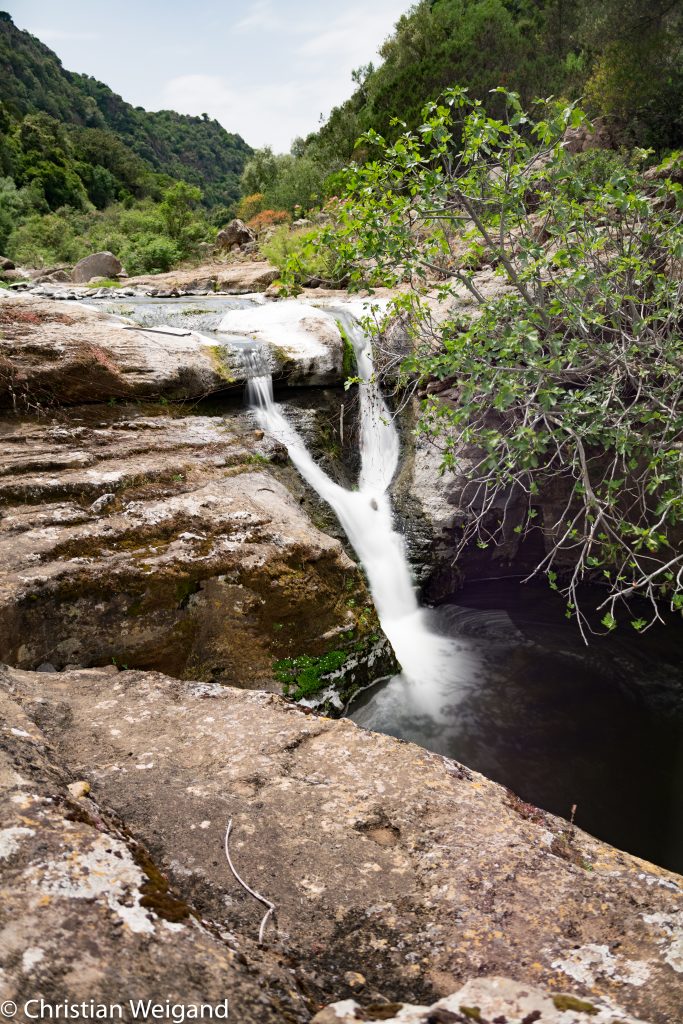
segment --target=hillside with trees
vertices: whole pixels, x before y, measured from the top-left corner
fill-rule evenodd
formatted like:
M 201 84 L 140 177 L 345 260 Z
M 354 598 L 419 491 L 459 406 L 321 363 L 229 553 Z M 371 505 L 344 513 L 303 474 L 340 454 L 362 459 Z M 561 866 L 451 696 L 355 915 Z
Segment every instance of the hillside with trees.
M 148 112 L 128 103 L 98 80 L 64 70 L 56 54 L 32 35 L 17 28 L 7 13 L 0 11 L 0 73 L 3 79 L 0 100 L 0 250 L 28 266 L 73 261 L 95 248 L 108 248 L 134 270 L 164 270 L 191 253 L 192 245 L 228 216 L 239 194 L 239 177 L 251 150 L 245 141 L 206 116 L 192 117 L 169 111 Z M 181 198 L 194 218 L 195 226 L 180 237 L 168 231 L 167 209 Z
M 371 129 L 390 141 L 420 124 L 422 108 L 448 87 L 466 87 L 471 98 L 482 101 L 491 115 L 501 117 L 505 108 L 497 86 L 517 92 L 526 107 L 537 98 L 551 96 L 566 101 L 580 100 L 589 117 L 598 120 L 612 148 L 647 147 L 662 155 L 683 143 L 683 6 L 663 0 L 644 5 L 634 0 L 449 0 L 420 0 L 399 21 L 381 48 L 379 65 L 369 64 L 353 72 L 356 89 L 346 102 L 334 109 L 319 130 L 295 142 L 291 156 L 275 157 L 276 169 L 268 150 L 258 153 L 246 167 L 243 192 L 263 193 L 266 208 L 294 197 L 305 208 L 339 191 L 335 175 L 350 159 L 365 160 L 370 151 L 357 140 Z

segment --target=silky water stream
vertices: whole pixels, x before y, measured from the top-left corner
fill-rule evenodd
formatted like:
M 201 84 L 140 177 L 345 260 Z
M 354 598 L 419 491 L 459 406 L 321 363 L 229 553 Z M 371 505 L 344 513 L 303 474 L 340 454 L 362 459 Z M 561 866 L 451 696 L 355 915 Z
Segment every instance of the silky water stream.
M 380 621 L 402 668 L 401 678 L 407 701 L 412 693 L 423 709 L 428 698 L 430 680 L 452 677 L 460 669 L 457 646 L 453 641 L 430 630 L 427 611 L 419 607 L 402 538 L 394 527 L 388 489 L 398 466 L 400 449 L 396 427 L 375 381 L 369 342 L 357 321 L 348 313 L 335 311 L 354 347 L 359 375 L 365 383 L 360 385 L 359 433 L 360 437 L 360 469 L 357 490 L 345 489 L 330 478 L 313 460 L 302 438 L 274 401 L 272 377 L 262 371 L 247 382 L 247 399 L 263 429 L 284 444 L 294 465 L 309 484 L 333 509 L 365 571 Z

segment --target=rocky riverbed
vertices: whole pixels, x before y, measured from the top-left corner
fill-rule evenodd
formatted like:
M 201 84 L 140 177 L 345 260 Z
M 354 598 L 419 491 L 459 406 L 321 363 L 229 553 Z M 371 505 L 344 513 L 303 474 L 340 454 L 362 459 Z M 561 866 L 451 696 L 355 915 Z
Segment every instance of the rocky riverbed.
M 357 1020 L 611 1022 L 678 1023 L 683 1002 L 683 902 L 679 877 L 622 853 L 532 806 L 454 761 L 284 701 L 273 663 L 305 652 L 317 657 L 340 648 L 355 654 L 351 685 L 391 664 L 361 571 L 288 465 L 283 447 L 259 431 L 250 413 L 233 402 L 218 410 L 190 405 L 209 390 L 222 394 L 226 376 L 200 336 L 139 330 L 98 311 L 37 296 L 1 296 L 0 606 L 1 796 L 0 998 L 112 1002 L 130 996 L 215 1003 L 229 997 L 233 1018 L 245 1022 L 309 1021 L 328 1002 L 318 1022 Z M 222 844 L 228 819 L 233 819 L 232 852 L 239 873 L 277 908 L 260 947 L 257 941 L 263 907 L 245 892 L 228 869 Z M 299 406 L 299 429 L 338 460 L 339 435 L 323 440 L 344 398 L 340 390 L 334 415 Z M 413 494 L 426 545 L 449 516 L 426 483 Z M 331 333 L 325 349 L 342 378 L 343 341 Z M 418 449 L 411 478 L 428 473 Z M 299 385 L 316 371 L 302 361 Z

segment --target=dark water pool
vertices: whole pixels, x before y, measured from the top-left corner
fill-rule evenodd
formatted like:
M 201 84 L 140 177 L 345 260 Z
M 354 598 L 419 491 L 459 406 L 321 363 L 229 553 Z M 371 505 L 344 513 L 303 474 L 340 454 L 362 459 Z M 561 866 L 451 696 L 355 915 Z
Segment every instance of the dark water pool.
M 514 790 L 522 799 L 567 818 L 576 803 L 576 825 L 608 842 L 668 868 L 683 872 L 683 630 L 676 624 L 640 636 L 627 632 L 596 640 L 587 649 L 573 625 L 565 620 L 561 605 L 544 585 L 491 582 L 468 585 L 457 597 L 457 602 L 430 612 L 435 629 L 455 639 L 456 679 L 435 681 L 420 690 L 396 676 L 363 693 L 348 714 L 360 725 L 409 740 L 455 759 Z

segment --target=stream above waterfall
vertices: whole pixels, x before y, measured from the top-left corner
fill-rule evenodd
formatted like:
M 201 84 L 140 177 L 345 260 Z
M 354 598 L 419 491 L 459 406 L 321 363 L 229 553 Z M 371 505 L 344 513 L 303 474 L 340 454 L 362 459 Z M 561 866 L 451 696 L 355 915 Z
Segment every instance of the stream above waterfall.
M 419 607 L 402 536 L 394 524 L 389 488 L 400 459 L 398 436 L 377 386 L 362 386 L 358 428 L 360 463 L 356 489 L 343 486 L 321 467 L 298 429 L 289 396 L 275 395 L 266 360 L 259 359 L 256 347 L 247 399 L 261 428 L 286 445 L 292 462 L 309 486 L 332 508 L 364 568 L 380 619 L 404 671 L 379 681 L 355 699 L 347 714 L 360 725 L 408 740 L 455 759 L 512 789 L 524 800 L 567 818 L 576 804 L 576 825 L 615 845 L 680 872 L 683 868 L 683 637 L 678 625 L 644 635 L 616 634 L 585 647 L 574 625 L 565 619 L 561 603 L 544 585 L 502 581 L 471 583 L 438 609 Z M 262 304 L 262 297 L 212 296 L 203 298 L 107 300 L 106 306 L 147 326 L 167 324 L 201 330 L 227 345 L 245 342 L 220 330 L 223 313 Z M 371 355 L 352 315 L 357 306 L 331 308 L 355 346 L 360 376 L 372 382 Z

